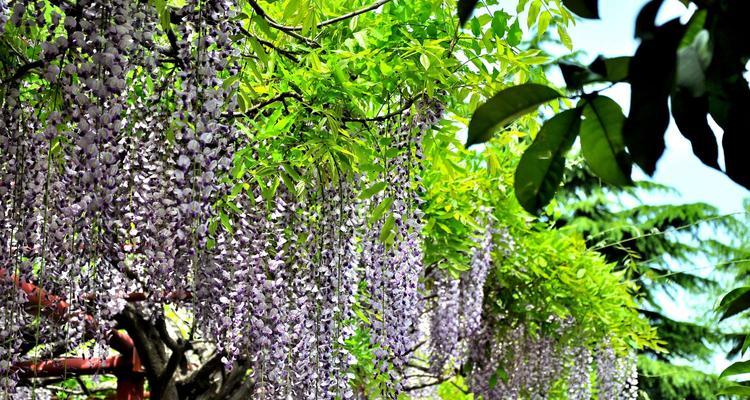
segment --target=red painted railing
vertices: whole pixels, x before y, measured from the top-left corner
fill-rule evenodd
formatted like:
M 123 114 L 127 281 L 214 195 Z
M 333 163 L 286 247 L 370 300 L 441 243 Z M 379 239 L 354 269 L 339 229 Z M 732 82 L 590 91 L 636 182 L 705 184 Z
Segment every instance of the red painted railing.
M 112 374 L 117 378 L 116 400 L 142 400 L 148 396 L 144 391 L 144 373 L 141 362 L 132 340 L 127 334 L 117 331 L 113 331 L 110 336 L 109 345 L 121 354 L 106 359 L 94 358 L 68 358 L 30 362 L 24 362 L 14 366 L 19 372 L 21 376 L 26 378 L 47 377 L 54 377 L 65 378 L 69 376 L 99 374 L 103 373 Z M 66 319 L 69 308 L 69 304 L 61 297 L 51 294 L 31 283 L 24 281 L 13 275 L 9 276 L 8 271 L 0 267 L 0 280 L 9 279 L 13 281 L 17 287 L 26 294 L 27 310 L 35 315 L 41 315 L 60 322 Z M 86 315 L 85 320 L 91 329 L 96 325 L 92 315 Z M 145 300 L 146 295 L 136 294 L 133 301 Z

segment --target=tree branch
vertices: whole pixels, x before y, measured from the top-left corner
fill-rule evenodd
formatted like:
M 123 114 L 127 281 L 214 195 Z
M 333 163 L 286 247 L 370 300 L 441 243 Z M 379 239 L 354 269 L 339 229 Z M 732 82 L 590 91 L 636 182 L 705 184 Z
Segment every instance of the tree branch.
M 4 81 L 3 80 L 2 85 L 8 85 L 22 78 L 32 70 L 41 67 L 45 64 L 41 60 L 37 60 L 25 64 L 19 67 L 13 75 Z
M 239 24 L 238 23 L 238 28 L 244 35 L 254 39 L 258 41 L 262 45 L 270 48 L 274 50 L 283 56 L 296 63 L 300 62 L 295 56 L 296 52 L 291 51 L 283 49 L 275 45 L 271 42 L 263 39 L 251 33 Z
M 244 113 L 240 113 L 226 114 L 225 117 L 228 118 L 235 118 L 241 116 L 253 117 L 259 110 L 267 106 L 276 102 L 282 101 L 287 98 L 293 98 L 299 101 L 304 103 L 303 97 L 297 93 L 293 92 L 283 92 L 283 93 L 257 104 L 250 108 Z
M 177 382 L 176 385 L 181 398 L 197 398 L 201 394 L 211 390 L 214 385 L 211 381 L 211 375 L 213 374 L 222 367 L 222 354 L 216 353 L 211 357 L 197 370 L 182 380 Z
M 140 357 L 145 367 L 147 378 L 152 385 L 156 384 L 161 374 L 164 370 L 166 361 L 166 356 L 162 347 L 156 344 L 159 340 L 158 332 L 139 315 L 132 306 L 128 305 L 115 318 L 119 325 L 128 332 L 134 343 Z
M 394 0 L 378 0 L 372 4 L 363 8 L 320 22 L 315 27 L 320 28 L 342 21 L 349 19 L 354 17 L 377 9 Z M 270 25 L 277 29 L 287 32 L 301 31 L 304 26 L 292 26 L 284 25 L 272 20 L 263 10 L 259 11 L 252 3 L 258 4 L 254 0 L 250 0 L 251 5 L 259 15 L 260 15 L 268 21 Z
M 367 118 L 347 117 L 343 117 L 341 121 L 350 122 L 358 122 L 362 123 L 371 122 L 381 122 L 400 115 L 405 111 L 409 109 L 414 102 L 422 95 L 420 94 L 411 98 L 407 99 L 403 106 L 399 109 L 390 113 L 383 115 L 372 117 Z
M 265 10 L 259 5 L 257 1 L 253 0 L 248 0 L 250 5 L 256 13 L 260 16 L 272 27 L 290 36 L 303 42 L 312 47 L 318 48 L 322 46 L 311 38 L 306 37 L 295 32 L 297 27 L 288 26 L 281 24 L 277 22 L 265 12 Z
M 361 9 L 353 11 L 349 13 L 338 16 L 321 22 L 317 24 L 317 27 L 320 28 L 348 19 L 352 18 L 358 15 L 377 9 L 393 0 L 380 0 L 372 4 Z M 303 28 L 301 27 L 292 27 L 296 30 L 300 30 Z

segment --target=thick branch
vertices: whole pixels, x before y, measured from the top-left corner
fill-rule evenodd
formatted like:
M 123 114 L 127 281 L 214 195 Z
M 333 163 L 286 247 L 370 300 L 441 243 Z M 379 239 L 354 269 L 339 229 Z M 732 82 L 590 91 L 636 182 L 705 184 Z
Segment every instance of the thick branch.
M 133 307 L 128 304 L 122 312 L 115 317 L 119 325 L 128 332 L 134 343 L 142 362 L 146 368 L 147 378 L 150 382 L 157 382 L 159 377 L 165 368 L 166 356 L 162 347 L 159 343 L 159 336 L 155 329 L 137 313 Z
M 428 382 L 412 386 L 405 387 L 404 390 L 406 392 L 417 390 L 439 385 L 446 381 L 450 379 L 452 377 L 444 377 L 432 382 Z
M 177 382 L 177 388 L 181 398 L 197 398 L 201 394 L 213 389 L 216 385 L 212 382 L 211 377 L 214 373 L 222 368 L 222 354 L 216 353 L 211 357 L 197 370 L 181 381 Z

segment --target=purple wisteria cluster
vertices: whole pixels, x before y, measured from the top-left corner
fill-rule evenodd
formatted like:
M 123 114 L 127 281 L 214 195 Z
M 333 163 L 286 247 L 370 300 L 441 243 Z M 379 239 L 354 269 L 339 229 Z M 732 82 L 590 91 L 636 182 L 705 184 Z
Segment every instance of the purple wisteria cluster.
M 469 361 L 473 365 L 469 380 L 469 386 L 472 391 L 486 399 L 520 399 L 524 398 L 545 399 L 552 384 L 559 379 L 564 369 L 564 359 L 555 339 L 530 334 L 523 325 L 509 329 L 505 334 L 497 336 L 497 327 L 483 326 L 482 332 L 469 344 Z
M 5 30 L 5 24 L 8 22 L 10 10 L 6 1 L 7 0 L 0 0 L 0 34 L 3 34 Z
M 633 400 L 638 399 L 638 384 L 637 361 L 635 354 L 632 352 L 624 357 L 617 354 L 611 347 L 604 343 L 595 355 L 594 360 L 596 367 L 595 371 L 597 380 L 597 392 L 600 399 Z
M 240 201 L 241 211 L 236 217 L 233 232 L 220 232 L 216 240 L 212 261 L 199 269 L 198 291 L 203 299 L 213 294 L 216 298 L 199 305 L 197 311 L 204 332 L 214 339 L 226 355 L 224 361 L 229 366 L 235 361 L 251 358 L 256 398 L 332 399 L 354 397 L 349 382 L 349 367 L 353 361 L 343 344 L 353 333 L 352 316 L 359 283 L 362 278 L 359 244 L 364 234 L 364 210 L 358 197 L 359 191 L 356 182 L 338 181 L 311 185 L 310 191 L 296 198 L 282 186 L 273 198 L 268 198 L 259 190 Z
M 126 293 L 147 292 L 157 299 L 168 291 L 199 289 L 197 270 L 210 269 L 213 257 L 223 249 L 208 244 L 208 224 L 217 217 L 213 204 L 224 193 L 218 179 L 230 166 L 235 136 L 221 115 L 234 107 L 232 88 L 223 86 L 221 77 L 231 72 L 232 4 L 222 1 L 188 1 L 178 33 L 164 33 L 155 8 L 128 0 L 60 2 L 21 0 L 15 2 L 9 23 L 21 31 L 34 28 L 47 33 L 40 47 L 40 82 L 9 81 L 0 104 L 0 267 L 5 271 L 0 293 L 2 300 L 2 355 L 3 389 L 11 385 L 8 370 L 29 340 L 28 331 L 22 341 L 24 296 L 9 278 L 30 281 L 65 299 L 70 306 L 63 328 L 51 329 L 44 325 L 32 334 L 32 345 L 62 339 L 71 349 L 91 337 L 104 344 L 114 324 L 114 316 L 124 308 Z M 165 77 L 157 59 L 160 55 L 181 68 Z M 193 290 L 196 305 L 212 300 L 215 291 Z M 162 48 L 155 36 L 175 36 L 172 48 Z M 27 101 L 40 91 L 46 103 L 36 108 Z M 174 98 L 177 112 L 159 101 L 165 96 Z
M 402 115 L 403 122 L 392 134 L 392 148 L 398 149 L 398 155 L 387 160 L 386 170 L 380 178 L 389 183 L 388 189 L 373 200 L 375 204 L 388 200 L 392 202 L 388 217 L 374 223 L 363 239 L 362 262 L 368 287 L 368 305 L 373 314 L 371 321 L 371 340 L 376 358 L 376 367 L 383 373 L 389 374 L 394 385 L 390 390 L 401 392 L 403 376 L 407 362 L 413 355 L 419 335 L 419 320 L 423 306 L 421 289 L 423 268 L 423 241 L 421 235 L 424 214 L 420 208 L 422 201 L 418 194 L 421 185 L 418 159 L 422 158 L 422 137 L 442 118 L 443 104 L 431 99 L 423 99 Z
M 591 400 L 592 388 L 591 382 L 593 359 L 591 350 L 586 347 L 580 346 L 566 348 L 564 356 L 568 360 L 567 371 L 567 394 L 569 400 Z

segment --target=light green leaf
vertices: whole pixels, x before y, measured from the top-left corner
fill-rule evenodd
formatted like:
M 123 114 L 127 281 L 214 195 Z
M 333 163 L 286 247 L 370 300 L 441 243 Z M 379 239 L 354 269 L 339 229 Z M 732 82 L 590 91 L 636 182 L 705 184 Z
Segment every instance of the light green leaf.
M 425 54 L 421 54 L 419 58 L 419 61 L 426 71 L 427 70 L 429 69 L 430 65 L 429 57 Z
M 540 0 L 533 0 L 530 5 L 527 16 L 527 28 L 531 29 L 530 28 L 536 24 L 542 5 Z
M 378 221 L 386 211 L 390 209 L 391 205 L 393 202 L 393 198 L 389 197 L 382 200 L 373 210 L 370 216 L 369 221 L 371 223 Z
M 540 39 L 548 29 L 550 22 L 552 18 L 551 14 L 547 11 L 544 11 L 540 14 L 537 26 L 537 38 Z
M 385 182 L 377 182 L 369 187 L 362 191 L 359 197 L 361 199 L 366 199 L 370 198 L 383 190 L 387 187 L 387 183 Z
M 573 49 L 573 44 L 572 40 L 567 31 L 565 27 L 558 23 L 557 28 L 558 35 L 562 43 L 567 49 L 572 51 Z

